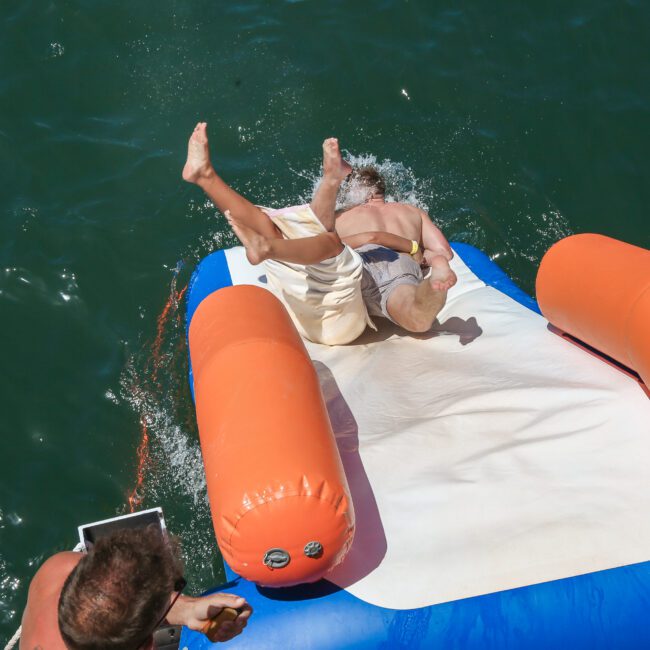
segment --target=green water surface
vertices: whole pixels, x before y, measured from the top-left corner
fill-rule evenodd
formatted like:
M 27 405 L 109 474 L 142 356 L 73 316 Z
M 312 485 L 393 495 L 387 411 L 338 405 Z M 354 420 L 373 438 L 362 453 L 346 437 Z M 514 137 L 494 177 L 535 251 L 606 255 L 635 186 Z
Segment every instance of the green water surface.
M 236 244 L 224 221 L 196 190 L 179 179 L 187 138 L 197 119 L 208 121 L 216 166 L 230 182 L 257 202 L 277 206 L 307 197 L 318 169 L 320 142 L 335 134 L 350 154 L 392 161 L 398 191 L 425 205 L 449 238 L 482 247 L 530 294 L 541 255 L 556 240 L 573 232 L 596 231 L 650 248 L 647 204 L 650 197 L 650 56 L 650 3 L 639 1 L 506 2 L 397 0 L 211 1 L 4 0 L 0 6 L 0 401 L 0 642 L 11 635 L 19 622 L 30 578 L 45 556 L 74 544 L 77 524 L 125 512 L 136 478 L 142 421 L 150 436 L 149 459 L 138 496 L 141 506 L 163 505 L 171 528 L 183 538 L 192 588 L 208 588 L 220 579 L 186 374 L 183 307 L 174 300 L 197 262 L 213 249 Z

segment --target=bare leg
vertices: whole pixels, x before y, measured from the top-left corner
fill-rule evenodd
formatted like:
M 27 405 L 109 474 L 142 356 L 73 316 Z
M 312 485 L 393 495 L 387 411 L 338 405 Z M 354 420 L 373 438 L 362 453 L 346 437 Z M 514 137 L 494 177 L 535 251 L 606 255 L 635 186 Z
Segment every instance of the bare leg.
M 326 232 L 315 236 L 290 240 L 278 238 L 269 238 L 260 234 L 254 229 L 247 226 L 244 222 L 227 211 L 226 216 L 235 233 L 244 245 L 249 262 L 254 265 L 268 259 L 304 265 L 316 264 L 322 261 L 337 256 L 343 249 L 343 245 L 335 232 Z
M 449 266 L 447 259 L 441 255 L 431 259 L 431 276 L 417 286 L 409 285 L 398 286 L 389 296 L 387 304 L 388 311 L 392 319 L 406 330 L 413 332 L 425 332 L 430 329 L 435 319 L 445 303 L 448 289 L 456 283 L 456 276 Z
M 188 142 L 188 157 L 182 173 L 183 179 L 201 187 L 218 209 L 224 213 L 229 210 L 237 214 L 239 219 L 244 223 L 266 237 L 273 238 L 281 237 L 280 233 L 266 214 L 226 184 L 217 174 L 210 161 L 207 132 L 207 123 L 201 121 L 195 128 Z
M 351 166 L 342 159 L 337 138 L 329 138 L 323 142 L 323 176 L 310 205 L 313 211 L 328 231 L 334 231 L 336 198 L 341 183 L 352 171 Z

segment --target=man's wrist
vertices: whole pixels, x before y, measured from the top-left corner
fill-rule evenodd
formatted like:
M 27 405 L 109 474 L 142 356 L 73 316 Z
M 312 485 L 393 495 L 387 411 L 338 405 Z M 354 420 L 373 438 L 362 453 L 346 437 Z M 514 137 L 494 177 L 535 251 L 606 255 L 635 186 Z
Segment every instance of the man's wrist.
M 186 625 L 186 624 L 190 617 L 188 608 L 191 607 L 195 599 L 192 597 L 181 594 L 178 598 L 171 610 L 167 613 L 166 620 L 169 625 Z M 170 596 L 170 600 L 176 596 L 174 591 Z

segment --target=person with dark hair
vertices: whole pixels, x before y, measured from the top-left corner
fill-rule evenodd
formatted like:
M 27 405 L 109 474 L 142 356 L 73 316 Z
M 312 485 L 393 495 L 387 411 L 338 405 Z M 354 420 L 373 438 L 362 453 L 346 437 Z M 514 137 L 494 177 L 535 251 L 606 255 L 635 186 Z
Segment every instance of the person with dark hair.
M 121 530 L 98 540 L 87 554 L 73 553 L 59 553 L 45 562 L 30 584 L 27 606 L 24 614 L 21 647 L 28 648 L 83 650 L 130 650 L 153 648 L 153 634 L 161 624 L 180 625 L 199 631 L 206 630 L 212 620 L 226 607 L 238 611 L 235 620 L 221 622 L 212 639 L 225 642 L 242 632 L 252 611 L 243 598 L 222 593 L 196 598 L 181 594 L 185 586 L 178 546 L 172 537 L 164 536 L 154 527 Z

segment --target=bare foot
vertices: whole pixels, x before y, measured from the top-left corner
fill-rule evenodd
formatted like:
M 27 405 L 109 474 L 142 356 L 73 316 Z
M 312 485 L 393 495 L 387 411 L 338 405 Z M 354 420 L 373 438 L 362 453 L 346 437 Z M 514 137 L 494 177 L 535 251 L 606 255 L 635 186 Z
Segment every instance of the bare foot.
M 252 265 L 256 265 L 269 258 L 270 248 L 268 239 L 242 223 L 228 210 L 225 213 L 226 218 L 237 236 L 245 247 L 247 259 Z
M 192 183 L 198 183 L 201 178 L 209 177 L 214 171 L 210 161 L 207 132 L 207 123 L 203 122 L 198 122 L 188 142 L 188 153 L 187 160 L 183 169 L 182 174 L 183 179 Z
M 344 161 L 340 152 L 338 140 L 335 138 L 328 138 L 323 143 L 323 164 L 324 178 L 328 178 L 340 182 L 344 180 L 352 171 L 350 164 Z
M 430 261 L 431 273 L 429 279 L 430 286 L 435 291 L 446 291 L 456 283 L 457 277 L 450 267 L 447 259 L 441 255 L 433 257 Z

